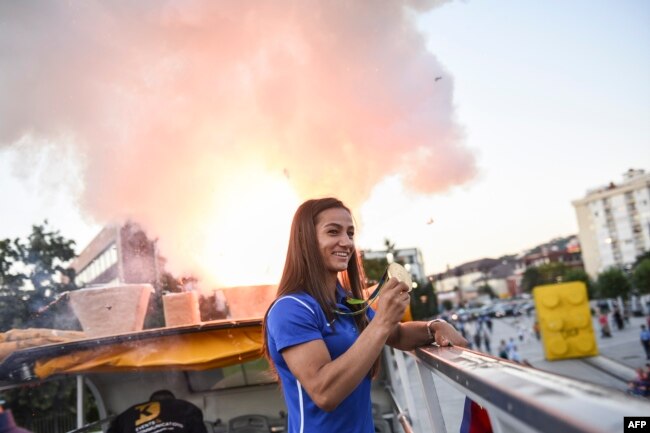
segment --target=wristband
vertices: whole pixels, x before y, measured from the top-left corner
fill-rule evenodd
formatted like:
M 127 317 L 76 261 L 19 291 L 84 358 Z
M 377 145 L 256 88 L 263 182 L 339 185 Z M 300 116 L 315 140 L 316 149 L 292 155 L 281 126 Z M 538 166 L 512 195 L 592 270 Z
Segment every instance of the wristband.
M 434 340 L 435 342 L 435 332 L 432 333 L 431 326 L 432 323 L 441 322 L 443 322 L 444 324 L 445 321 L 441 319 L 434 319 L 427 322 L 426 327 L 429 339 L 433 342 Z

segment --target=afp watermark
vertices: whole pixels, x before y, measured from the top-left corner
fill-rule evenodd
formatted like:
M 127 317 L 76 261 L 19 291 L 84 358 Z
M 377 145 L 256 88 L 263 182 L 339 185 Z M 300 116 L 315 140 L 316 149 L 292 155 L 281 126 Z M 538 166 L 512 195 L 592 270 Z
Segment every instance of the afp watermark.
M 650 417 L 624 417 L 624 433 L 632 432 L 637 433 L 650 433 Z

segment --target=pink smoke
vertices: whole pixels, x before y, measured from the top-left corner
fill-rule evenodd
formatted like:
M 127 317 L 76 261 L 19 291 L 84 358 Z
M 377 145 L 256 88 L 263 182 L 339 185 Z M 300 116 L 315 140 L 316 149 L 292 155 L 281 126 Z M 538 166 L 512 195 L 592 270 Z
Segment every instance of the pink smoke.
M 339 1 L 180 1 L 158 2 L 4 2 L 0 6 L 3 24 L 0 28 L 0 146 L 11 146 L 27 136 L 75 146 L 84 168 L 83 208 L 99 222 L 131 217 L 163 239 L 195 239 L 216 192 L 230 184 L 237 169 L 254 167 L 285 176 L 301 198 L 333 194 L 357 208 L 368 196 L 373 186 L 389 175 L 400 174 L 407 188 L 423 194 L 438 193 L 472 178 L 476 171 L 474 157 L 462 144 L 462 131 L 454 121 L 451 76 L 426 48 L 422 36 L 415 31 L 414 13 L 436 7 L 436 1 L 380 1 L 371 3 Z M 173 260 L 174 241 L 165 253 Z

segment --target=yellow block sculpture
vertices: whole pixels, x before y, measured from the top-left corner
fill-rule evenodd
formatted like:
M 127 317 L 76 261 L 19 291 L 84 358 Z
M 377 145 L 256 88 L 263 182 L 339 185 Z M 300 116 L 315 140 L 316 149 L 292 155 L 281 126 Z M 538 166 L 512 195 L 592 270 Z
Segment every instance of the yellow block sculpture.
M 552 360 L 593 356 L 599 354 L 593 328 L 586 287 L 583 282 L 564 283 L 538 286 L 533 289 L 533 293 L 546 359 Z

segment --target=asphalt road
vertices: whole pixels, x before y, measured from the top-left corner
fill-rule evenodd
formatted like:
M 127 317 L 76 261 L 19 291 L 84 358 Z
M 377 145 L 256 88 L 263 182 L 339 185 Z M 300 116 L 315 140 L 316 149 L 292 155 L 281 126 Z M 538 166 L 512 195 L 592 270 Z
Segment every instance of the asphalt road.
M 634 377 L 634 369 L 644 367 L 647 361 L 639 337 L 641 324 L 645 323 L 645 317 L 632 317 L 622 330 L 618 330 L 612 325 L 612 337 L 604 338 L 600 336 L 600 328 L 595 317 L 592 324 L 596 336 L 599 356 L 592 360 L 588 359 L 581 359 L 546 361 L 542 343 L 536 339 L 532 330 L 535 317 L 531 316 L 507 317 L 493 320 L 492 354 L 496 354 L 496 347 L 501 339 L 515 338 L 521 357 L 537 368 L 621 389 L 628 387 L 626 381 Z M 591 367 L 596 361 L 599 365 L 600 373 L 593 372 Z M 518 336 L 520 328 L 524 331 L 524 341 L 520 342 Z M 619 377 L 609 378 L 607 374 Z M 621 375 L 629 375 L 621 380 Z M 592 361 L 588 365 L 583 361 Z

